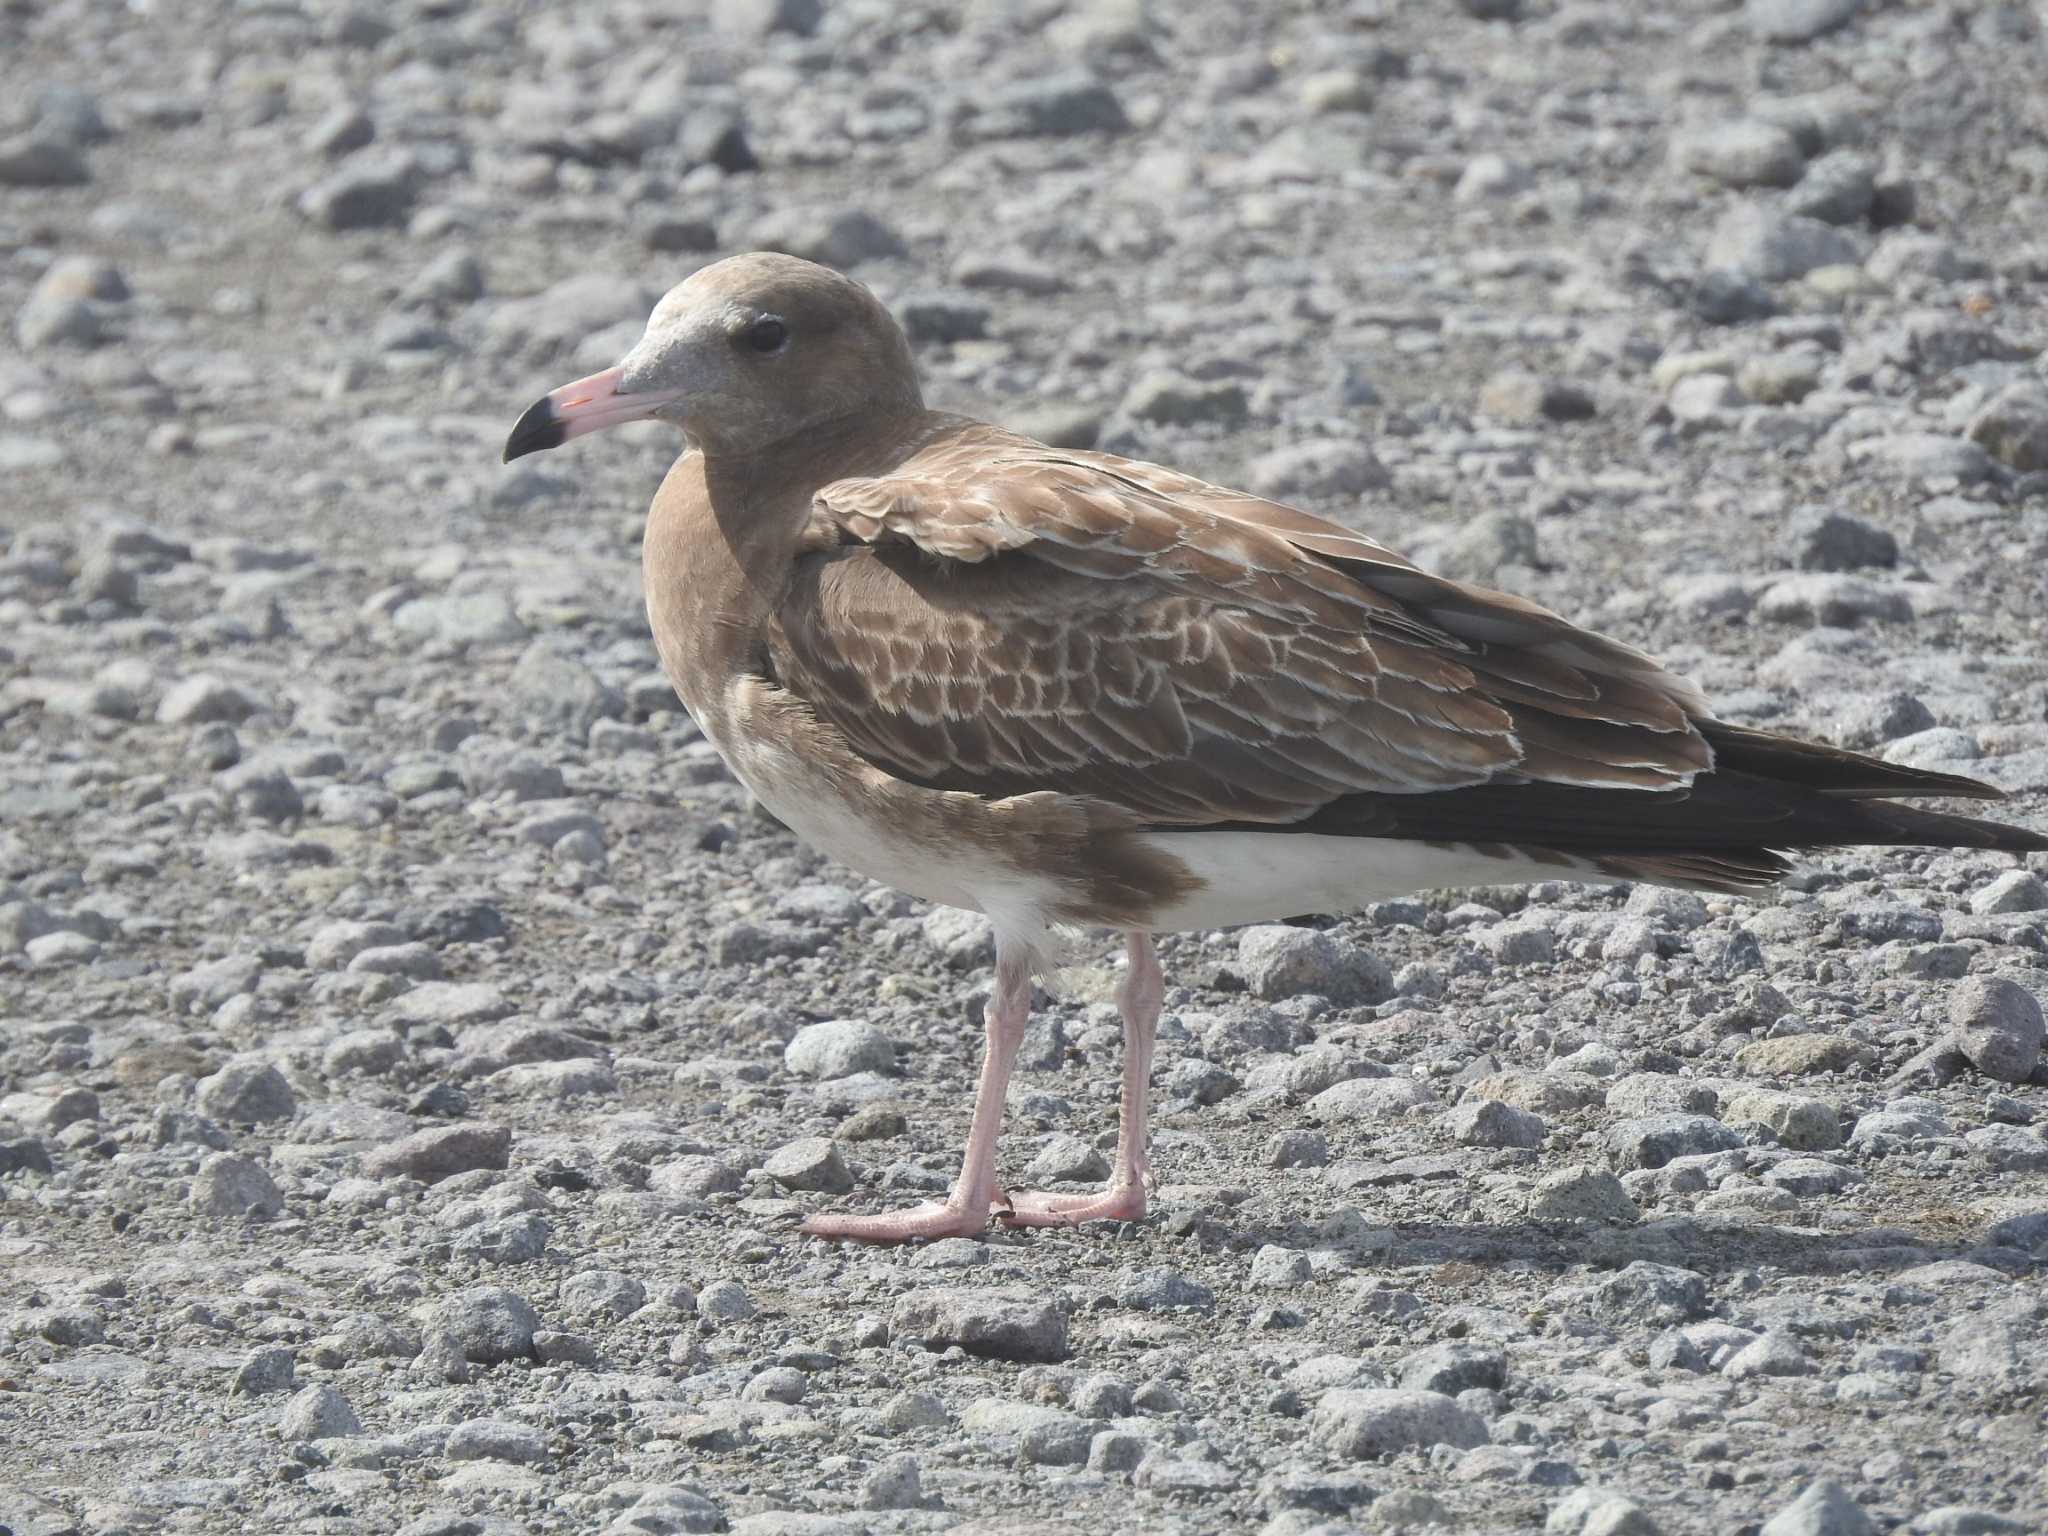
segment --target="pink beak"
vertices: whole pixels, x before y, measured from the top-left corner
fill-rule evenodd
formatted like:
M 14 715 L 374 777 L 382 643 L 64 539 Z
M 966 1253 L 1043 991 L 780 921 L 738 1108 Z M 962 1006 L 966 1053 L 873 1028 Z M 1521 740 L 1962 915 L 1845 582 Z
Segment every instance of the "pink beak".
M 524 455 L 557 447 L 569 439 L 629 421 L 646 419 L 675 397 L 667 393 L 620 394 L 619 387 L 624 369 L 615 366 L 563 386 L 542 397 L 519 418 L 505 444 L 503 458 L 508 463 Z

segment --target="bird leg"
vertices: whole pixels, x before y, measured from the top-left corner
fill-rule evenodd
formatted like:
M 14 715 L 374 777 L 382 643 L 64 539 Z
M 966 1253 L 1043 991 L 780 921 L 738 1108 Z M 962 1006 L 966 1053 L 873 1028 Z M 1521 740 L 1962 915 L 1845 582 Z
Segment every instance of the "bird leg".
M 1138 1220 L 1147 1212 L 1149 1085 L 1157 1025 L 1163 999 L 1164 978 L 1150 933 L 1126 933 L 1127 973 L 1117 993 L 1124 1026 L 1124 1056 L 1118 1145 L 1110 1180 L 1102 1191 L 1092 1194 L 1017 1193 L 1011 1196 L 1006 1210 L 998 1210 L 999 1219 L 1012 1226 L 1066 1226 L 1094 1220 Z
M 1006 948 L 999 939 L 993 991 L 985 1012 L 987 1043 L 967 1147 L 960 1172 L 947 1200 L 871 1215 L 824 1213 L 812 1216 L 799 1229 L 803 1235 L 877 1243 L 977 1235 L 987 1228 L 991 1209 L 999 1197 L 996 1170 L 996 1153 L 1009 1082 L 1028 1019 L 1032 992 L 1031 952 Z

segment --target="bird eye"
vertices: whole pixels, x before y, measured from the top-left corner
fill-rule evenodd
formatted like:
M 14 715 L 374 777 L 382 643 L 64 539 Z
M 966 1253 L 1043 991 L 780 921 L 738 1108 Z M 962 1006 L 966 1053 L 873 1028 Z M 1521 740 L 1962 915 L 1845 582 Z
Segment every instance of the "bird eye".
M 741 334 L 746 345 L 755 352 L 765 354 L 773 353 L 781 349 L 787 341 L 788 329 L 783 320 L 770 316 L 765 316 L 751 323 Z

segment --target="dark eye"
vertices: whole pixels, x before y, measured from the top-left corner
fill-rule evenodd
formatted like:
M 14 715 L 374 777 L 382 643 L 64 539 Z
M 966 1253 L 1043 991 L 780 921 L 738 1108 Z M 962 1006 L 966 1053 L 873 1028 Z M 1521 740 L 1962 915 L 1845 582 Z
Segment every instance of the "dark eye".
M 770 316 L 757 319 L 742 332 L 742 338 L 746 346 L 758 353 L 767 354 L 776 352 L 784 346 L 788 337 L 788 329 L 783 320 Z

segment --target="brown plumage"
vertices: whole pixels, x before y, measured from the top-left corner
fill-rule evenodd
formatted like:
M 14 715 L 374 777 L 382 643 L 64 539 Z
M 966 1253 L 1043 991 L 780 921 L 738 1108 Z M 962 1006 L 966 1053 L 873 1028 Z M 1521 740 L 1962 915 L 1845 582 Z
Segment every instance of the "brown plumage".
M 649 614 L 666 671 L 735 774 L 792 828 L 875 879 L 991 915 L 999 943 L 990 1055 L 966 1166 L 948 1203 L 890 1217 L 819 1219 L 811 1231 L 880 1240 L 978 1229 L 995 1203 L 994 1140 L 1002 1090 L 1049 923 L 1104 923 L 1129 935 L 1124 1136 L 1111 1189 L 1094 1198 L 1018 1196 L 1002 1214 L 1044 1225 L 1143 1210 L 1144 1091 L 1160 985 L 1151 931 L 1273 918 L 1444 883 L 1564 874 L 1743 890 L 1784 873 L 1786 849 L 1852 843 L 1925 843 L 2018 851 L 2048 847 L 2033 831 L 1893 803 L 1918 794 L 1996 798 L 1987 786 L 1718 722 L 1696 689 L 1638 651 L 1513 596 L 1431 575 L 1361 534 L 1286 506 L 1113 455 L 1056 450 L 990 425 L 924 410 L 903 333 L 863 287 L 788 256 L 751 255 L 710 266 L 665 297 L 625 362 L 541 400 L 514 429 L 507 458 L 625 419 L 670 419 L 690 444 L 656 495 L 645 551 Z

